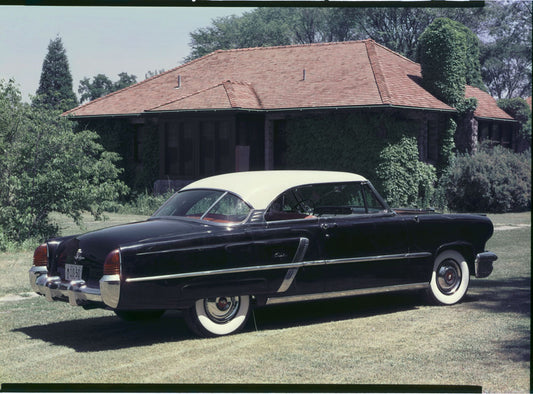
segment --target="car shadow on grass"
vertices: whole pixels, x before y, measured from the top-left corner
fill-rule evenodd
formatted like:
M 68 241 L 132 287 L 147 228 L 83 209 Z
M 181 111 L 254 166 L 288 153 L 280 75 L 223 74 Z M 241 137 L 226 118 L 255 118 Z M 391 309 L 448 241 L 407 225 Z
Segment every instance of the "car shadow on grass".
M 329 322 L 361 318 L 378 315 L 382 315 L 412 310 L 422 305 L 426 305 L 427 301 L 422 292 L 414 291 L 413 292 L 391 293 L 348 297 L 333 299 L 274 305 L 257 308 L 254 312 L 253 323 L 258 330 L 276 329 L 310 325 Z
M 167 311 L 160 319 L 149 321 L 125 322 L 114 316 L 109 316 L 65 321 L 17 328 L 12 331 L 23 333 L 32 339 L 41 340 L 59 346 L 66 346 L 78 352 L 95 352 L 153 345 L 160 343 L 176 342 L 198 338 L 188 330 L 180 311 Z M 365 317 L 369 316 L 393 313 L 414 309 L 424 304 L 424 299 L 416 292 L 409 294 L 404 293 L 353 297 L 323 301 L 302 302 L 298 303 L 267 306 L 256 309 L 249 321 L 245 331 L 278 329 Z
M 33 339 L 41 340 L 59 346 L 65 346 L 73 349 L 78 352 L 95 352 L 153 345 L 159 343 L 187 340 L 195 338 L 187 328 L 179 311 L 167 311 L 160 319 L 156 320 L 130 322 L 124 321 L 115 316 L 99 317 L 64 321 L 47 324 L 22 327 L 12 331 L 21 332 Z

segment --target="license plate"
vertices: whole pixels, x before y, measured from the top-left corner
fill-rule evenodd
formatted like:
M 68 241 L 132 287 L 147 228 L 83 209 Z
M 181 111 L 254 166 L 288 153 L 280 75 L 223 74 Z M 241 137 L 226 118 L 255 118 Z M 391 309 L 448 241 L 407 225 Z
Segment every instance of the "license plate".
M 82 278 L 82 272 L 83 266 L 81 265 L 65 264 L 65 279 L 69 281 L 76 280 L 81 280 Z

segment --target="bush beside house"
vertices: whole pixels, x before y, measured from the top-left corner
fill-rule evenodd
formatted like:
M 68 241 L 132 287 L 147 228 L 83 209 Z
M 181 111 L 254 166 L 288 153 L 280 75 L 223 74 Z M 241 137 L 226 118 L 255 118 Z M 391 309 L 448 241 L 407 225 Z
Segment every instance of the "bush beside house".
M 449 209 L 462 212 L 499 212 L 497 213 L 531 210 L 531 150 L 521 153 L 515 153 L 509 150 L 498 146 L 492 147 L 485 145 L 473 155 L 463 154 L 458 155 L 440 182 L 440 187 L 445 196 Z

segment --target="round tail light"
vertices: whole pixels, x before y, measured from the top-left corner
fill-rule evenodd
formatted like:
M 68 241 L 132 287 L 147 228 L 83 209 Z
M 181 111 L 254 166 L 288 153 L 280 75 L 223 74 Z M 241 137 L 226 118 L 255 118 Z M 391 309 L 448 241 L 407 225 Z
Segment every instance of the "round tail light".
M 47 266 L 48 262 L 48 249 L 47 244 L 43 244 L 41 245 L 35 249 L 33 259 L 33 265 L 36 266 Z
M 121 262 L 120 251 L 117 249 L 109 253 L 106 258 L 104 263 L 103 274 L 106 275 L 119 275 L 120 273 L 120 260 Z

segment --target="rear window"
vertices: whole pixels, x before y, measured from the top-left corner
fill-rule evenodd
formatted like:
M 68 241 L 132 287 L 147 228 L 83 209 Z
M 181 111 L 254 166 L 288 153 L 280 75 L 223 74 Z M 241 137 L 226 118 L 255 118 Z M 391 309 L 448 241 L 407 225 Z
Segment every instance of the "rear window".
M 166 202 L 152 217 L 182 217 L 224 223 L 239 223 L 246 219 L 251 209 L 244 201 L 237 196 L 226 191 L 202 189 L 200 190 L 188 190 L 177 193 Z

